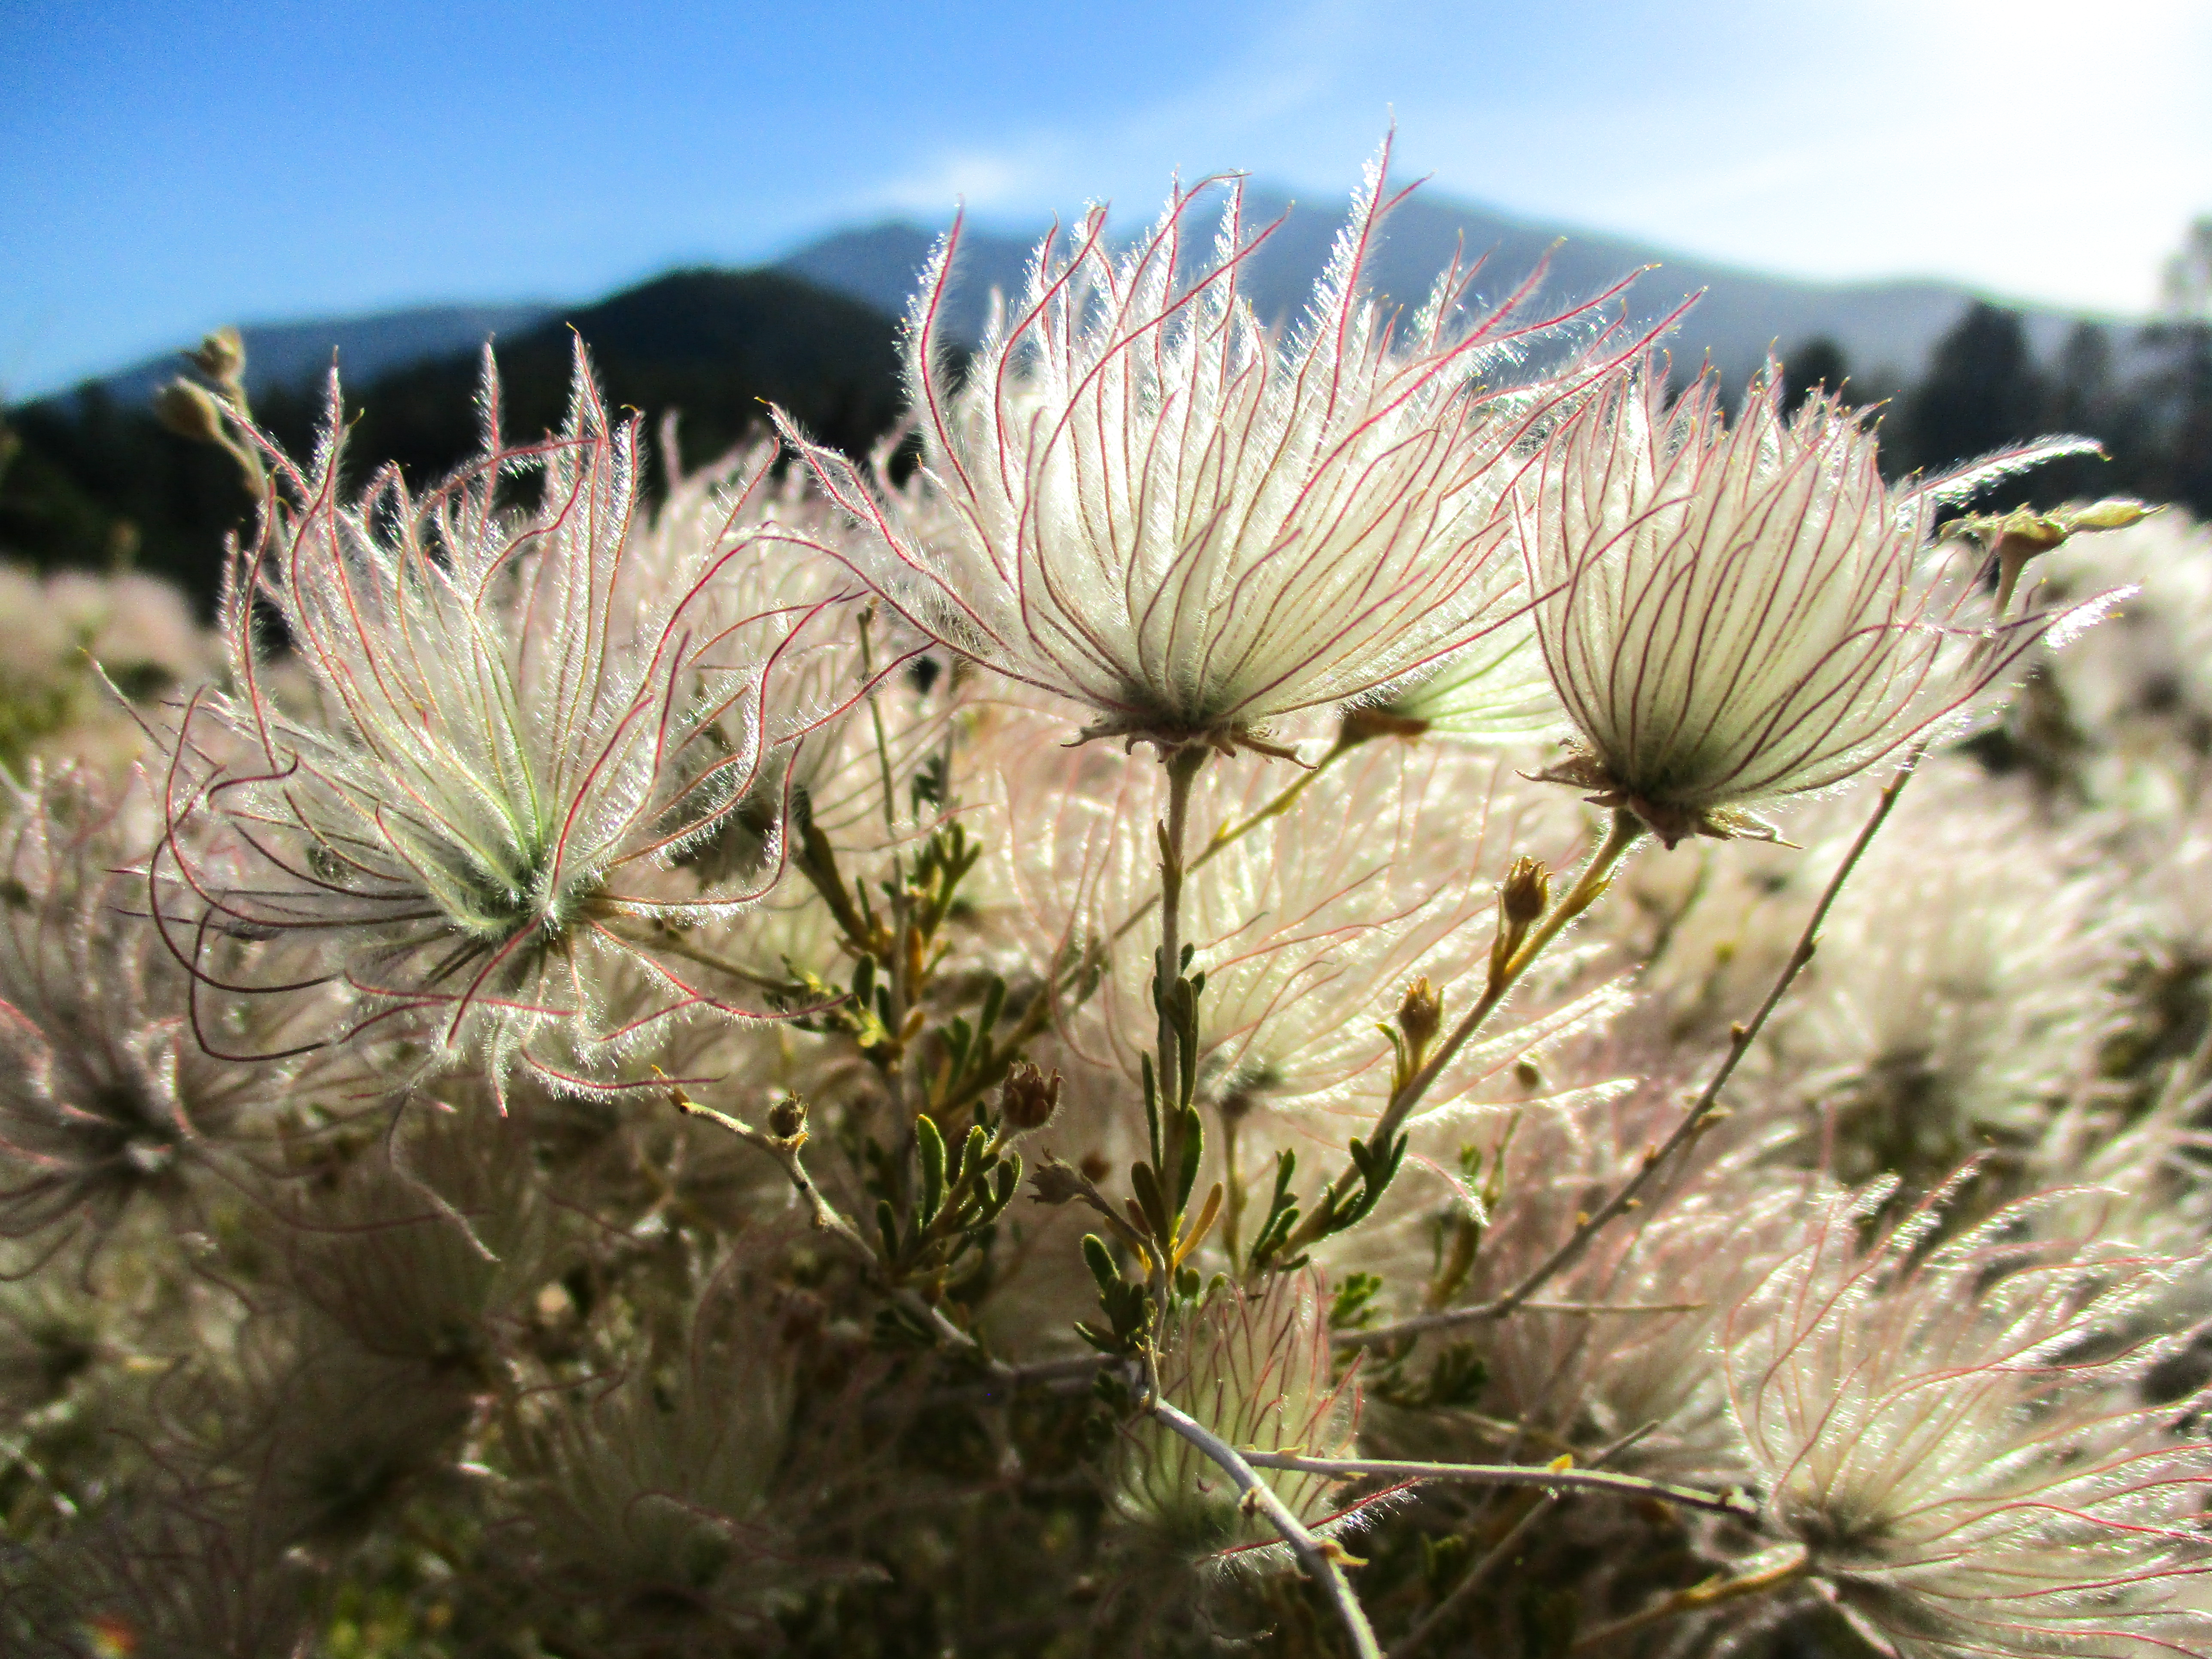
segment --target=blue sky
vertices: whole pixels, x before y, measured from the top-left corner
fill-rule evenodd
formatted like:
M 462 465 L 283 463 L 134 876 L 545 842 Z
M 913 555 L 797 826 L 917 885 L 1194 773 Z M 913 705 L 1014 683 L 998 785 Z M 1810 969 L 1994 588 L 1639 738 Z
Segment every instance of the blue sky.
M 1773 270 L 1821 276 L 1937 273 L 1993 292 L 2126 313 L 2153 303 L 2159 264 L 2193 215 L 2212 211 L 2212 12 L 2202 0 L 1896 0 L 1496 4 L 1488 0 L 1139 0 L 1139 3 L 653 4 L 389 0 L 374 5 L 0 2 L 0 389 L 26 396 L 177 343 L 221 320 L 276 320 L 443 300 L 587 297 L 683 261 L 755 262 L 833 227 L 897 215 L 939 221 L 961 196 L 986 218 L 1020 225 L 1103 196 L 1135 216 L 1155 206 L 1171 173 L 1240 167 L 1310 194 L 1344 191 L 1395 114 L 1401 167 L 1455 195 Z

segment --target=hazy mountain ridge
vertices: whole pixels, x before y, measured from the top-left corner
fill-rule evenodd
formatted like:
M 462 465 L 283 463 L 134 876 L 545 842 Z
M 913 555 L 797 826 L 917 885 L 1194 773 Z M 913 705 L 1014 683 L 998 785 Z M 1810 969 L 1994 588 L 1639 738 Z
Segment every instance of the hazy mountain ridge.
M 486 338 L 524 332 L 542 323 L 562 308 L 544 301 L 506 304 L 430 306 L 333 319 L 245 325 L 240 330 L 246 349 L 248 392 L 255 397 L 276 389 L 295 390 L 323 375 L 337 355 L 349 382 L 360 384 L 431 359 L 477 350 Z M 170 351 L 91 381 L 119 404 L 140 404 L 182 368 L 178 353 Z
M 1734 379 L 1755 369 L 1771 347 L 1785 354 L 1817 336 L 1833 339 L 1855 368 L 1892 381 L 1917 377 L 1936 342 L 1978 295 L 1965 286 L 1926 278 L 1826 283 L 1775 276 L 1674 253 L 1623 237 L 1545 227 L 1443 196 L 1418 191 L 1392 216 L 1370 269 L 1374 289 L 1410 307 L 1419 304 L 1457 250 L 1485 261 L 1474 290 L 1482 299 L 1499 300 L 1549 255 L 1540 301 L 1560 307 L 1588 299 L 1645 266 L 1657 264 L 1631 290 L 1631 320 L 1653 325 L 1692 294 L 1704 293 L 1669 341 L 1677 360 L 1693 362 L 1708 355 Z M 1268 187 L 1247 190 L 1246 221 L 1255 227 L 1280 221 L 1248 264 L 1243 289 L 1262 317 L 1274 321 L 1304 306 L 1346 215 L 1342 205 L 1317 206 Z M 781 268 L 890 310 L 902 310 L 939 234 L 907 221 L 828 234 L 786 258 Z M 1038 237 L 968 226 L 945 319 L 951 337 L 970 343 L 980 334 L 991 288 L 1018 293 Z M 2083 315 L 2055 307 L 2002 302 L 2022 316 L 2038 356 L 2048 358 Z
M 773 266 L 680 270 L 584 304 L 431 308 L 245 331 L 257 415 L 280 443 L 306 453 L 323 411 L 317 380 L 335 353 L 346 374 L 351 456 L 398 461 L 420 485 L 464 460 L 479 443 L 477 354 L 484 333 L 498 332 L 505 432 L 524 439 L 558 426 L 567 407 L 573 342 L 584 338 L 612 404 L 680 417 L 685 464 L 697 466 L 760 432 L 768 404 L 779 404 L 822 441 L 860 453 L 896 425 L 902 404 L 896 321 L 937 238 L 925 227 L 897 222 L 823 237 Z M 1656 322 L 1696 288 L 1708 290 L 1670 339 L 1678 369 L 1711 356 L 1737 386 L 1773 344 L 1793 368 L 1795 389 L 1848 372 L 1854 401 L 1883 404 L 1882 457 L 1892 474 L 1939 468 L 2051 431 L 2081 431 L 2104 442 L 2113 462 L 2045 467 L 2028 489 L 2042 500 L 2120 490 L 2212 507 L 2212 346 L 2135 326 L 2075 331 L 2084 319 L 2048 307 L 1997 310 L 1943 283 L 1802 284 L 1686 259 L 1644 276 L 1627 301 L 1632 321 Z M 17 447 L 0 500 L 0 550 L 44 568 L 125 562 L 173 576 L 204 600 L 214 593 L 225 538 L 247 528 L 252 507 L 225 455 L 161 425 L 148 394 L 185 364 L 174 356 L 6 411 Z M 1650 250 L 1616 237 L 1569 239 L 1437 198 L 1414 197 L 1395 217 L 1369 268 L 1373 289 L 1390 302 L 1417 307 L 1457 251 L 1487 258 L 1474 285 L 1477 300 L 1506 295 L 1548 255 L 1543 287 L 1523 315 L 1590 298 L 1650 261 Z M 1280 322 L 1306 303 L 1344 218 L 1341 205 L 1314 210 L 1255 189 L 1246 204 L 1254 223 L 1281 220 L 1243 268 L 1243 288 L 1264 318 Z M 980 332 L 993 288 L 1018 292 L 1033 246 L 1028 237 L 978 227 L 967 234 L 945 319 L 955 352 Z M 1823 337 L 1842 351 L 1810 351 Z
M 1540 224 L 1425 191 L 1413 195 L 1392 216 L 1370 270 L 1376 291 L 1413 306 L 1458 249 L 1486 261 L 1474 289 L 1481 299 L 1499 299 L 1549 255 L 1540 301 L 1560 307 L 1590 297 L 1643 267 L 1656 264 L 1632 289 L 1630 319 L 1649 325 L 1701 289 L 1704 294 L 1669 342 L 1678 361 L 1693 362 L 1708 355 L 1734 379 L 1751 372 L 1771 347 L 1786 354 L 1817 336 L 1835 340 L 1856 373 L 1882 383 L 1910 380 L 1923 372 L 1934 343 L 1979 295 L 1964 285 L 1924 278 L 1827 283 L 1778 276 L 1673 252 L 1629 238 Z M 364 386 L 382 375 L 477 348 L 487 336 L 514 337 L 594 302 L 425 307 L 348 317 L 245 327 L 251 390 L 296 389 L 327 368 L 335 351 L 350 384 Z M 939 232 L 906 220 L 832 231 L 768 266 L 896 316 L 902 315 Z M 1281 220 L 1248 264 L 1244 290 L 1264 318 L 1279 320 L 1304 304 L 1346 216 L 1342 204 L 1255 185 L 1247 191 L 1247 221 L 1255 226 Z M 1042 229 L 1018 234 L 970 224 L 965 231 L 945 323 L 951 339 L 970 344 L 980 334 L 992 288 L 1017 293 Z M 125 405 L 143 402 L 179 364 L 171 354 L 86 382 Z M 2048 360 L 2083 313 L 1999 300 L 2022 318 L 2038 356 Z M 1121 228 L 1135 235 L 1145 222 L 1132 214 Z

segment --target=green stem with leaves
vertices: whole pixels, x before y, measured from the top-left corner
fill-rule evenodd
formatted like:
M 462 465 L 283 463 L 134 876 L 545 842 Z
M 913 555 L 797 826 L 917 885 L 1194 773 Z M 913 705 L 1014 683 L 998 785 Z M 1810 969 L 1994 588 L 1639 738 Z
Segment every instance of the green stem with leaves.
M 1927 750 L 1925 741 L 1914 745 L 1898 771 L 1879 793 L 1875 808 L 1843 857 L 1808 920 L 1796 945 L 1751 1020 L 1732 1027 L 1729 1048 L 1713 1074 L 1665 1141 L 1647 1149 L 1636 1172 L 1597 1209 L 1583 1216 L 1568 1238 L 1518 1283 L 1501 1295 L 1472 1307 L 1433 1313 L 1364 1331 L 1340 1334 L 1339 1347 L 1383 1346 L 1428 1333 L 1504 1317 L 1528 1304 L 1540 1289 L 1580 1256 L 1595 1236 L 1637 1204 L 1644 1188 L 1701 1133 L 1728 1082 L 1796 980 L 1814 955 L 1820 931 L 1841 892 Z
M 1366 1143 L 1389 1166 L 1403 1124 L 1433 1083 L 1501 1004 L 1526 970 L 1560 933 L 1604 895 L 1621 860 L 1645 832 L 1641 820 L 1626 810 L 1615 811 L 1605 839 L 1595 848 L 1569 892 L 1525 928 L 1510 921 L 1501 909 L 1500 933 L 1483 993 L 1441 1045 L 1397 1085 Z M 1288 1261 L 1336 1228 L 1357 1190 L 1370 1179 L 1366 1171 L 1356 1164 L 1341 1171 L 1275 1254 Z

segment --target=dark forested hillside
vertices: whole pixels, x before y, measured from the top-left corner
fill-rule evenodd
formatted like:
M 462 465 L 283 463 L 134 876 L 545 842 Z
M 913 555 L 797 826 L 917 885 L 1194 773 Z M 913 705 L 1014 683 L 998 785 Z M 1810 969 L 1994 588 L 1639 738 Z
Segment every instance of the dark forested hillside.
M 864 447 L 892 425 L 899 406 L 893 320 L 871 307 L 777 271 L 681 270 L 562 314 L 498 343 L 507 436 L 526 438 L 559 424 L 566 405 L 573 337 L 589 344 L 605 389 L 616 405 L 680 415 L 684 461 L 697 465 L 764 427 L 767 403 L 783 404 L 817 436 L 845 447 Z M 40 564 L 104 565 L 125 559 L 173 579 L 204 599 L 215 590 L 224 536 L 245 520 L 251 507 L 226 457 L 164 429 L 146 405 L 125 405 L 97 386 L 10 412 L 18 452 L 0 487 L 0 549 Z M 439 357 L 345 389 L 348 414 L 356 421 L 349 451 L 363 462 L 398 460 L 417 482 L 435 477 L 475 451 L 479 361 L 473 352 Z M 286 445 L 305 448 L 324 398 L 313 381 L 260 394 L 255 413 Z

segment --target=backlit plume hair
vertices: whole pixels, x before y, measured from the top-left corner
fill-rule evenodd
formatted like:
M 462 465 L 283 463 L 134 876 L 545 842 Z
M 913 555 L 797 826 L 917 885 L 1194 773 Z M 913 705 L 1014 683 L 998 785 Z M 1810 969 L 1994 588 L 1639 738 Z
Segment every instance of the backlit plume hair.
M 1155 224 L 1051 234 L 971 354 L 947 337 L 957 230 L 931 260 L 904 343 L 908 421 L 848 460 L 782 432 L 689 471 L 667 410 L 659 465 L 577 351 L 518 355 L 512 444 L 487 360 L 481 449 L 442 483 L 357 459 L 335 381 L 314 454 L 295 460 L 254 422 L 240 336 L 209 337 L 157 405 L 172 436 L 219 447 L 259 507 L 210 631 L 157 588 L 0 571 L 0 1656 L 902 1659 L 922 1654 L 1403 1659 L 2212 1659 L 2212 538 L 2131 500 L 1948 517 L 1985 482 L 2084 444 L 2059 439 L 1894 486 L 1878 470 L 1873 417 L 1760 379 L 1725 420 L 1717 373 L 1676 396 L 1617 290 L 1563 313 L 1453 260 L 1407 292 L 1408 223 L 1383 149 L 1346 218 L 1249 229 L 1233 179 L 1176 190 Z M 792 295 L 791 396 L 866 441 L 868 388 L 798 337 L 867 318 Z M 2132 575 L 2142 586 L 2112 647 L 2041 657 Z M 676 285 L 707 308 L 760 298 L 746 281 Z M 676 385 L 632 358 L 628 396 Z
M 1604 332 L 1564 318 L 1522 320 L 1531 282 L 1471 325 L 1459 309 L 1473 273 L 1455 263 L 1405 332 L 1364 292 L 1367 264 L 1396 195 L 1385 193 L 1387 152 L 1373 165 L 1307 313 L 1284 341 L 1262 325 L 1239 288 L 1245 264 L 1269 232 L 1243 229 L 1241 185 L 1230 184 L 1212 259 L 1194 259 L 1189 222 L 1212 181 L 1175 192 L 1152 232 L 1117 256 L 1096 206 L 1065 247 L 1056 234 L 1040 245 L 1020 300 L 997 317 L 957 388 L 943 369 L 942 312 L 959 242 L 957 228 L 939 249 L 911 313 L 907 374 L 930 487 L 949 505 L 943 533 L 926 537 L 845 459 L 793 438 L 829 493 L 861 523 L 851 564 L 928 635 L 1018 680 L 1068 696 L 1094 714 L 1088 735 L 1263 746 L 1267 723 L 1304 710 L 1374 698 L 1449 659 L 1522 610 L 1499 501 L 1516 448 L 1541 416 L 1595 377 Z M 1550 366 L 1531 378 L 1515 372 L 1533 351 Z
M 1545 464 L 1524 472 L 1514 495 L 1521 545 L 1540 599 L 1535 623 L 1556 688 L 1578 733 L 1576 752 L 1546 775 L 1591 790 L 1595 802 L 1632 810 L 1670 846 L 1687 835 L 1774 836 L 1745 808 L 1834 786 L 1964 710 L 2045 635 L 2070 632 L 2097 608 L 1996 617 L 1978 579 L 1983 560 L 1972 543 L 1927 549 L 1937 509 L 2012 471 L 2094 446 L 2057 439 L 1893 490 L 1881 477 L 1869 419 L 1823 394 L 1786 413 L 1779 374 L 1769 370 L 1732 428 L 1722 415 L 1718 377 L 1710 374 L 1668 406 L 1663 363 L 1655 360 L 1571 414 L 1552 437 Z
M 719 527 L 639 552 L 639 421 L 611 422 L 579 345 L 565 429 L 538 444 L 502 442 L 497 380 L 487 356 L 483 456 L 418 500 L 394 467 L 380 471 L 353 504 L 339 498 L 343 430 L 337 391 L 314 462 L 301 468 L 269 445 L 276 481 L 256 545 L 238 558 L 225 608 L 231 684 L 197 696 L 182 718 L 166 797 L 171 830 L 152 866 L 156 917 L 173 948 L 204 982 L 247 991 L 338 980 L 357 1000 L 352 1035 L 394 1022 L 448 1061 L 479 1060 L 496 1079 L 526 1060 L 556 1082 L 583 1086 L 610 1065 L 621 1039 L 685 1008 L 729 1008 L 653 947 L 654 924 L 728 914 L 766 890 L 781 862 L 716 886 L 668 866 L 713 835 L 772 766 L 771 750 L 811 724 L 776 696 L 806 651 L 828 639 L 836 596 L 762 605 L 735 568 L 774 553 L 748 515 L 765 475 L 764 456 L 736 479 Z M 305 685 L 296 696 L 265 672 L 256 613 L 264 606 L 283 624 Z M 307 947 L 232 985 L 229 940 L 289 940 Z M 635 969 L 658 988 L 609 1010 L 601 989 Z M 184 832 L 205 819 L 220 859 Z M 535 504 L 508 505 L 535 480 Z
M 1801 1542 L 1808 1571 L 1877 1642 L 1913 1659 L 1996 1654 L 2139 1656 L 2204 1652 L 2212 1622 L 2197 1611 L 2212 1562 L 2201 1522 L 2212 1450 L 2190 1432 L 2194 1401 L 2158 1401 L 2157 1365 L 2172 1349 L 2130 1331 L 2177 1264 L 2101 1245 L 2025 1239 L 2039 1204 L 2015 1205 L 1950 1242 L 1927 1250 L 1940 1196 L 1863 1247 L 1861 1233 L 1889 1185 L 1817 1207 L 1800 1245 L 1731 1316 L 1723 1341 L 1732 1407 L 1774 1529 Z
M 1200 1303 L 1179 1309 L 1159 1339 L 1159 1388 L 1166 1398 L 1232 1445 L 1334 1456 L 1353 1442 L 1360 1400 L 1353 1376 L 1337 1376 L 1330 1350 L 1325 1286 L 1316 1273 L 1277 1275 L 1258 1293 L 1219 1285 Z M 1117 1468 L 1116 1506 L 1163 1545 L 1190 1557 L 1238 1565 L 1279 1565 L 1286 1551 L 1266 1519 L 1243 1504 L 1236 1489 L 1190 1443 L 1146 1419 L 1126 1428 Z M 1318 1532 L 1340 1532 L 1372 1512 L 1372 1502 L 1344 1505 L 1326 1476 L 1272 1471 L 1262 1477 L 1301 1520 Z

